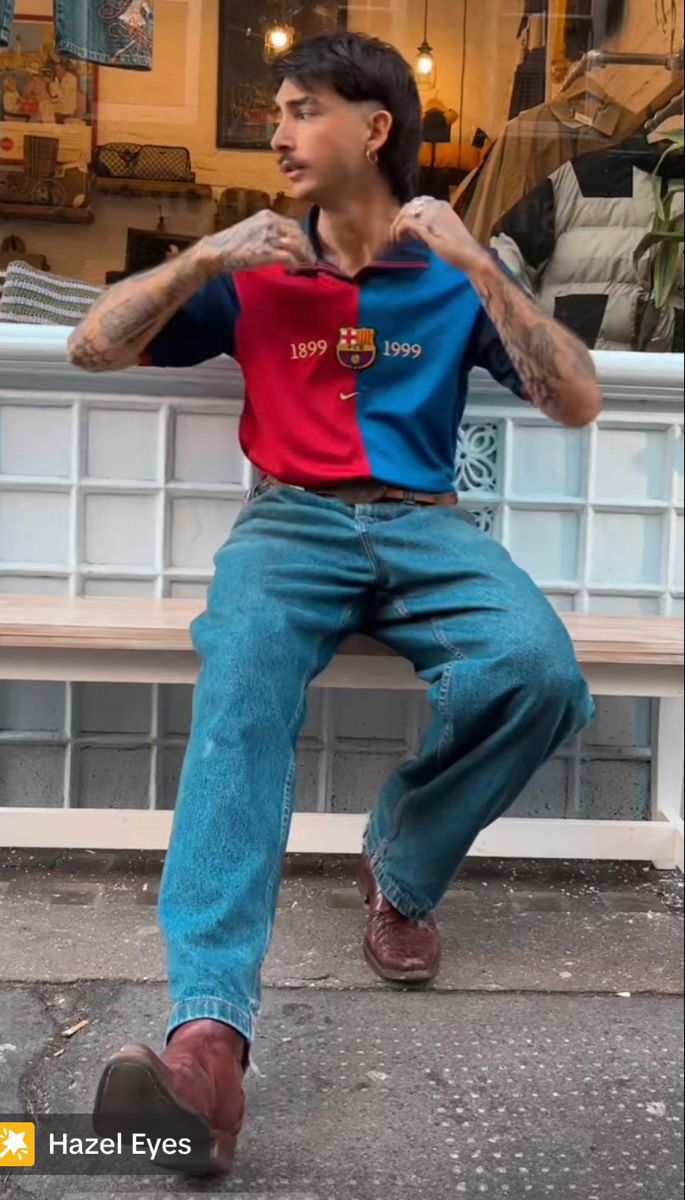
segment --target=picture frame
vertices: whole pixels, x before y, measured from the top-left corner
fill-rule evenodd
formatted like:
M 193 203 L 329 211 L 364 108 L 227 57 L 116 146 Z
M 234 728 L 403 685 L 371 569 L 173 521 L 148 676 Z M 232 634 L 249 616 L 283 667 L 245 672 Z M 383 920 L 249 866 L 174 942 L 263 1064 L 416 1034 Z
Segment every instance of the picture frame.
M 222 148 L 253 150 L 268 150 L 277 125 L 273 95 L 273 78 L 265 53 L 265 40 L 268 29 L 275 24 L 284 24 L 292 29 L 296 40 L 337 28 L 347 29 L 347 4 L 334 0 L 246 0 L 220 0 L 218 107 L 217 126 L 217 147 Z
M 25 134 L 55 137 L 59 142 L 58 161 L 85 167 L 90 163 L 96 134 L 98 68 L 90 64 L 59 56 L 55 46 L 54 22 L 51 16 L 19 14 L 13 20 L 9 47 L 0 48 L 0 166 L 19 164 L 24 160 L 23 141 Z

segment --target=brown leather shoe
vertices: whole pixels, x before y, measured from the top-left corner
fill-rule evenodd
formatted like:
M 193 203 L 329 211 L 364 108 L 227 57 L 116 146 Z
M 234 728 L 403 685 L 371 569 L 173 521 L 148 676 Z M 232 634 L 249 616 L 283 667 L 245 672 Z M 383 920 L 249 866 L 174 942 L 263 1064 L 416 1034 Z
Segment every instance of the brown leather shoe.
M 203 1019 L 186 1023 L 176 1028 L 161 1058 L 145 1045 L 127 1045 L 107 1063 L 98 1088 L 93 1117 L 94 1128 L 100 1136 L 111 1136 L 120 1131 L 125 1135 L 134 1131 L 153 1138 L 191 1138 L 195 1152 L 192 1156 L 158 1154 L 155 1160 L 157 1165 L 189 1175 L 216 1175 L 230 1172 L 244 1117 L 243 1079 L 248 1059 L 247 1042 L 236 1030 L 221 1022 Z
M 368 855 L 363 854 L 359 883 L 360 891 L 370 911 L 364 946 L 365 957 L 373 970 L 385 980 L 406 984 L 421 984 L 429 982 L 437 976 L 441 962 L 441 942 L 436 923 L 432 916 L 420 921 L 405 917 L 382 895 L 376 882 Z

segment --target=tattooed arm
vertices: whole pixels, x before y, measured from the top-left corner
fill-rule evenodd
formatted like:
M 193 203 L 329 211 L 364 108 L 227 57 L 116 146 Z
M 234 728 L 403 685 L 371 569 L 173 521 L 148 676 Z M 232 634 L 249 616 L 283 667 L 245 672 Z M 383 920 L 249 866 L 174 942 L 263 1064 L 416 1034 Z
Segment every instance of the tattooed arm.
M 183 254 L 150 271 L 123 281 L 106 291 L 70 336 L 68 344 L 70 361 L 87 371 L 117 370 L 136 365 L 148 345 L 187 301 L 206 284 L 220 276 L 276 263 L 291 267 L 315 262 L 314 252 L 304 232 L 296 222 L 267 210 L 229 229 L 203 239 Z
M 393 229 L 393 238 L 398 239 L 408 234 L 420 237 L 445 260 L 465 271 L 477 291 L 531 402 L 551 418 L 569 427 L 583 426 L 595 420 L 601 411 L 601 396 L 591 355 L 582 342 L 555 320 L 543 313 L 539 307 L 497 264 L 493 257 L 476 242 L 448 204 L 426 197 L 411 202 L 400 212 Z
M 595 420 L 601 411 L 601 396 L 591 355 L 583 343 L 556 321 L 544 314 L 538 306 L 497 264 L 490 254 L 484 252 L 470 273 L 471 280 L 482 301 L 523 384 L 527 398 L 549 417 L 567 426 L 583 426 Z

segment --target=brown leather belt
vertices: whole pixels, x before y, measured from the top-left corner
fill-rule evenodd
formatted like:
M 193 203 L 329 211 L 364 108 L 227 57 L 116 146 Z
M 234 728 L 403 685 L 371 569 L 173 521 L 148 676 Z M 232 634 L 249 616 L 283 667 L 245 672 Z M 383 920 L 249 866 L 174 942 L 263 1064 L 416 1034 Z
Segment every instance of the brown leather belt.
M 284 485 L 274 478 L 269 476 L 266 482 L 282 486 L 291 486 L 298 490 L 336 499 L 349 504 L 360 504 L 386 502 L 397 502 L 413 504 L 448 506 L 452 507 L 458 504 L 457 492 L 435 493 L 427 493 L 408 490 L 380 483 L 343 483 L 330 488 L 312 487 L 299 487 L 295 485 Z

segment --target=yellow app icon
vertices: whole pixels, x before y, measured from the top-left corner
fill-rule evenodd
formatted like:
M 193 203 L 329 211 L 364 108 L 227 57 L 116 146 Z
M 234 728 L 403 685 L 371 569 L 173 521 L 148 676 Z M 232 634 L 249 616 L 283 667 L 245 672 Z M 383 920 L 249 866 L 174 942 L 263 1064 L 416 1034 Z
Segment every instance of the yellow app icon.
M 5 1168 L 33 1167 L 35 1163 L 35 1123 L 14 1123 L 4 1122 L 0 1118 L 0 1172 Z

